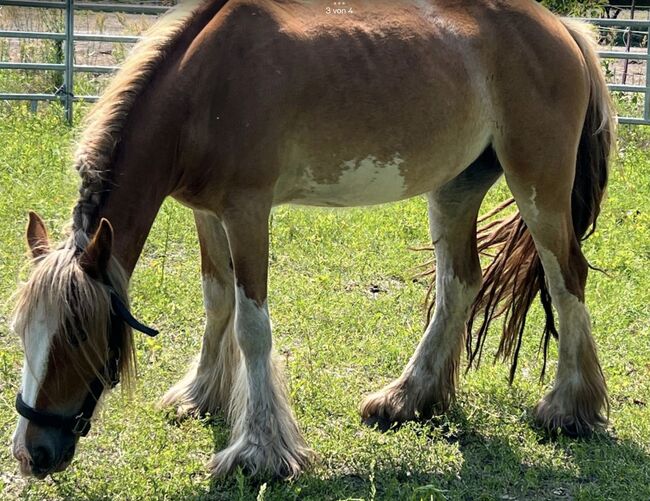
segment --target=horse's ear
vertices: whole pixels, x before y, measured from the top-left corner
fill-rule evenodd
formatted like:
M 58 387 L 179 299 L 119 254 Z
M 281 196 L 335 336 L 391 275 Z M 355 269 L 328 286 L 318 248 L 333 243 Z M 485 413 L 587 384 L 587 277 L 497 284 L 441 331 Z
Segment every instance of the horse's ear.
M 113 230 L 111 225 L 108 220 L 102 218 L 98 228 L 90 242 L 79 258 L 79 263 L 82 269 L 92 278 L 99 279 L 103 277 L 108 266 L 111 255 L 113 239 Z
M 36 213 L 30 210 L 29 215 L 29 220 L 26 232 L 28 246 L 33 258 L 37 258 L 48 253 L 50 250 L 49 238 L 47 232 L 43 219 Z

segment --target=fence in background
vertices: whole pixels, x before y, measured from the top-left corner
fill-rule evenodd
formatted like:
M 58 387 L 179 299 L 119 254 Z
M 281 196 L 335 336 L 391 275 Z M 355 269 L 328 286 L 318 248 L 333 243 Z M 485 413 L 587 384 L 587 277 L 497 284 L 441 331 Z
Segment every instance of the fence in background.
M 74 96 L 74 72 L 83 72 L 99 74 L 114 72 L 119 67 L 109 66 L 75 65 L 74 60 L 74 47 L 76 41 L 91 42 L 136 43 L 140 37 L 110 35 L 88 34 L 76 34 L 74 26 L 74 11 L 80 11 L 156 15 L 166 12 L 168 8 L 160 6 L 76 2 L 75 0 L 44 1 L 24 0 L 0 0 L 0 7 L 7 6 L 46 9 L 56 9 L 65 11 L 65 23 L 64 33 L 12 31 L 0 31 L 0 38 L 13 38 L 63 41 L 65 49 L 62 63 L 42 63 L 0 62 L 0 69 L 13 70 L 59 71 L 64 74 L 63 85 L 52 94 L 36 94 L 0 93 L 0 100 L 47 101 L 61 101 L 64 105 L 67 121 L 72 124 L 73 114 L 73 102 L 78 101 L 92 102 L 97 100 L 99 96 L 91 95 Z
M 619 123 L 637 125 L 650 125 L 650 20 L 612 19 L 599 19 L 583 19 L 583 20 L 604 29 L 618 28 L 622 28 L 628 37 L 632 37 L 634 34 L 645 36 L 646 49 L 644 52 L 638 51 L 617 50 L 599 51 L 600 57 L 604 59 L 617 59 L 643 61 L 645 68 L 645 85 L 629 85 L 625 83 L 613 83 L 608 85 L 610 90 L 627 93 L 643 94 L 644 98 L 643 117 L 636 117 L 622 116 L 618 117 Z
M 45 39 L 65 42 L 64 63 L 40 63 L 0 62 L 0 69 L 17 70 L 51 70 L 64 72 L 63 85 L 52 94 L 16 94 L 0 93 L 0 100 L 49 101 L 61 101 L 64 106 L 67 120 L 72 124 L 73 110 L 73 103 L 77 101 L 93 102 L 99 98 L 94 95 L 74 96 L 74 72 L 109 73 L 118 68 L 113 66 L 74 65 L 74 45 L 76 41 L 89 41 L 123 43 L 136 43 L 140 37 L 91 34 L 75 34 L 74 29 L 74 11 L 113 12 L 156 15 L 166 12 L 166 7 L 158 6 L 92 3 L 77 2 L 73 0 L 44 1 L 24 0 L 0 0 L 0 6 L 13 6 L 65 10 L 65 33 L 9 31 L 0 31 L 0 38 Z M 620 123 L 638 125 L 650 125 L 650 20 L 610 19 L 585 19 L 583 20 L 604 29 L 622 28 L 629 38 L 632 34 L 646 36 L 646 52 L 618 50 L 599 51 L 600 56 L 605 59 L 617 59 L 643 61 L 645 68 L 645 85 L 629 85 L 625 83 L 614 83 L 609 85 L 610 90 L 644 95 L 643 117 L 622 116 L 618 118 Z

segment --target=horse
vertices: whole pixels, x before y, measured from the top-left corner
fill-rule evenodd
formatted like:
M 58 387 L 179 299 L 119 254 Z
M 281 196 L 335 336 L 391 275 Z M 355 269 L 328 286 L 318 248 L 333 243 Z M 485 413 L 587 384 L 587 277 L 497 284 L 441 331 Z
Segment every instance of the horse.
M 210 459 L 211 474 L 222 476 L 241 466 L 248 474 L 294 477 L 315 460 L 290 407 L 281 367 L 275 362 L 267 296 L 270 213 L 278 204 L 341 207 L 381 204 L 426 194 L 436 265 L 434 307 L 421 341 L 398 379 L 362 401 L 361 420 L 380 429 L 446 412 L 453 403 L 465 337 L 480 323 L 479 335 L 502 313 L 506 316 L 500 352 L 516 360 L 527 311 L 538 294 L 546 310 L 546 334 L 559 338 L 559 361 L 554 385 L 533 410 L 536 421 L 544 430 L 584 436 L 605 427 L 610 405 L 584 298 L 588 268 L 580 243 L 594 230 L 608 178 L 608 162 L 615 138 L 614 112 L 589 28 L 557 17 L 533 0 L 356 0 L 341 8 L 319 0 L 207 0 L 182 3 L 135 49 L 89 114 L 73 160 L 81 182 L 67 239 L 52 247 L 43 219 L 31 212 L 26 233 L 34 269 L 19 291 L 12 325 L 23 341 L 25 356 L 13 450 L 23 473 L 41 478 L 70 465 L 80 437 L 88 433 L 95 404 L 118 380 L 133 380 L 133 329 L 156 334 L 131 316 L 126 289 L 161 203 L 170 196 L 193 210 L 201 253 L 202 286 L 207 319 L 200 353 L 185 377 L 162 397 L 162 405 L 175 407 L 179 417 L 224 412 L 232 428 L 229 444 Z M 484 196 L 503 174 L 518 211 L 477 231 L 477 219 Z M 492 261 L 483 273 L 478 252 L 493 247 Z M 479 337 L 468 347 L 477 360 L 483 347 Z M 560 320 L 556 330 L 553 306 Z

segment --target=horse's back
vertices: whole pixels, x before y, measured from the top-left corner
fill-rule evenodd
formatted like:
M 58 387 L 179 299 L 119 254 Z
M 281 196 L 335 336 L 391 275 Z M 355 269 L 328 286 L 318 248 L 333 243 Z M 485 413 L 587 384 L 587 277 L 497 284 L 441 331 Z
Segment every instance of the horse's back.
M 338 9 L 329 2 L 305 2 L 285 0 L 232 0 L 206 29 L 191 56 L 198 60 L 185 77 L 195 87 L 199 81 L 210 87 L 210 107 L 197 98 L 197 114 L 213 114 L 232 126 L 219 131 L 218 156 L 237 160 L 223 169 L 235 171 L 229 178 L 244 184 L 253 176 L 262 176 L 274 186 L 276 203 L 291 202 L 321 205 L 360 205 L 393 201 L 435 189 L 457 175 L 481 154 L 501 129 L 525 126 L 548 106 L 555 108 L 561 100 L 570 100 L 580 76 L 579 52 L 558 19 L 531 1 L 358 1 Z M 208 117 L 196 123 L 216 123 Z M 260 159 L 264 159 L 264 170 L 260 175 Z

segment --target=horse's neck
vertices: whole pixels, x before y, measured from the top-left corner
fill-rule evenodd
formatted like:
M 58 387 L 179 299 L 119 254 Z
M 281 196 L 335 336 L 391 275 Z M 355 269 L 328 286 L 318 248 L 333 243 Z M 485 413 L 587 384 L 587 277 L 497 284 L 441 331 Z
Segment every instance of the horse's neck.
M 169 100 L 164 97 L 175 93 L 177 65 L 194 39 L 223 6 L 227 0 L 215 0 L 205 3 L 190 25 L 186 26 L 173 44 L 173 48 L 159 64 L 151 81 L 147 82 L 145 91 L 136 99 L 120 132 L 119 143 L 108 170 L 111 181 L 103 191 L 98 210 L 93 211 L 89 221 L 83 223 L 85 233 L 90 234 L 97 226 L 102 217 L 108 219 L 114 230 L 113 253 L 130 277 L 141 253 L 148 234 L 165 197 L 173 192 L 182 178 L 188 178 L 185 172 L 181 175 L 178 158 L 182 124 L 178 120 L 184 115 L 183 100 Z
M 114 230 L 113 254 L 130 276 L 141 253 L 145 242 L 165 195 L 157 191 L 154 186 L 156 182 L 154 179 L 149 180 L 146 176 L 133 176 L 133 178 L 124 180 L 119 188 L 112 191 L 100 212 L 100 217 L 104 217 L 110 221 Z
M 86 221 L 90 233 L 97 227 L 101 218 L 106 218 L 111 224 L 114 230 L 113 253 L 129 276 L 133 271 L 156 216 L 165 198 L 170 192 L 173 186 L 174 172 L 174 140 L 167 134 L 156 136 L 156 130 L 145 133 L 131 134 L 123 139 L 110 170 L 111 179 L 101 197 L 101 203 L 97 209 L 91 212 L 90 219 Z

